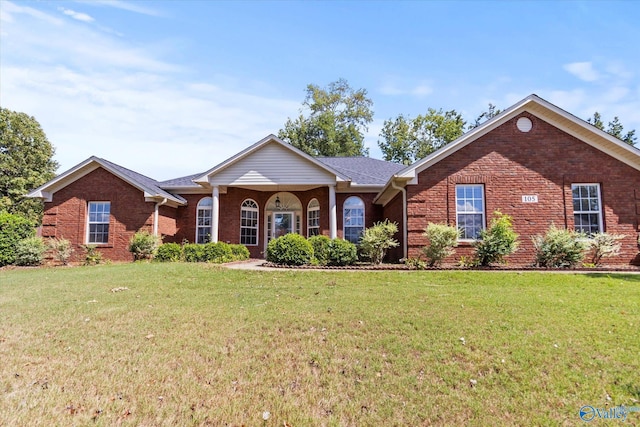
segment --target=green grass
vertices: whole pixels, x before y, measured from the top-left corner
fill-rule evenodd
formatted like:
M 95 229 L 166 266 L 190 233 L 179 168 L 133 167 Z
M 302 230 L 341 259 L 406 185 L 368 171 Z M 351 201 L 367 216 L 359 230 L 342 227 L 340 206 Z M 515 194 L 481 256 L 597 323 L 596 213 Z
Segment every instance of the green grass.
M 143 263 L 92 267 L 0 270 L 0 425 L 269 425 L 274 426 L 417 425 L 571 425 L 583 423 L 578 416 L 579 407 L 640 406 L 640 275 L 455 272 L 384 272 L 236 271 L 208 265 Z M 640 413 L 630 413 L 626 422 L 640 425 Z M 263 410 L 271 412 L 270 420 L 262 421 Z

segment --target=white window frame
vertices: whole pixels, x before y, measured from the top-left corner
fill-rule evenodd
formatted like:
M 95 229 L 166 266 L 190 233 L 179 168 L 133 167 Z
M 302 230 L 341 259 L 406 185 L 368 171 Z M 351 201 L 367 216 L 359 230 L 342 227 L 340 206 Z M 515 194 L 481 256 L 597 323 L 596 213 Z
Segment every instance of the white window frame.
M 109 243 L 110 226 L 110 219 L 111 215 L 110 210 L 111 201 L 89 201 L 87 205 L 87 214 L 86 221 L 87 225 L 86 230 L 86 240 L 87 244 L 106 245 Z M 106 205 L 108 208 L 108 212 L 106 220 L 104 218 L 105 210 L 99 211 L 94 211 L 93 214 L 100 215 L 100 219 L 96 218 L 92 221 L 92 206 L 97 206 L 99 205 Z M 106 225 L 106 232 L 103 230 L 100 232 L 91 232 L 91 225 Z M 92 235 L 95 236 L 100 235 L 104 236 L 106 234 L 106 241 L 98 241 L 92 240 Z
M 572 195 L 572 204 L 574 219 L 574 231 L 584 231 L 584 228 L 581 223 L 580 225 L 576 224 L 576 215 L 598 215 L 598 230 L 594 231 L 588 230 L 586 234 L 590 235 L 596 232 L 604 232 L 603 220 L 602 201 L 600 183 L 576 183 L 571 185 Z M 576 188 L 595 187 L 596 191 L 595 197 L 587 194 L 586 198 L 581 196 L 577 199 L 575 197 L 574 192 Z M 594 198 L 597 202 L 597 210 L 591 209 L 582 209 L 584 201 L 588 202 Z M 576 210 L 576 201 L 580 201 L 580 209 Z
M 343 206 L 343 238 L 350 241 L 355 244 L 359 244 L 360 237 L 365 228 L 365 224 L 366 212 L 364 201 L 360 197 L 356 196 L 350 196 L 344 201 Z M 359 209 L 359 207 L 347 208 L 347 204 L 352 200 L 358 200 L 361 207 L 362 212 L 361 217 L 359 214 L 357 217 L 349 216 L 349 218 L 347 214 L 354 210 Z M 358 238 L 356 241 L 352 241 L 352 239 L 348 239 L 348 236 L 352 233 L 347 233 L 347 229 L 360 229 L 360 232 L 358 234 Z M 361 224 L 350 224 L 352 221 L 360 219 Z
M 461 226 L 460 215 L 467 215 L 480 216 L 481 231 L 486 229 L 486 205 L 484 188 L 484 184 L 456 184 L 455 189 L 456 217 L 456 226 L 461 232 L 461 237 L 458 241 L 463 241 L 472 242 L 478 240 L 478 236 L 472 237 L 468 237 L 465 233 L 468 227 Z M 477 209 L 475 201 L 480 200 L 482 205 L 480 210 Z M 466 191 L 467 187 L 471 189 L 471 197 L 467 197 Z M 459 189 L 463 189 L 464 193 L 462 198 L 459 197 Z M 476 197 L 478 188 L 480 191 L 480 198 Z M 461 201 L 463 209 L 459 209 L 461 205 Z
M 213 201 L 212 197 L 204 197 L 198 201 L 196 212 L 196 229 L 195 242 L 199 244 L 205 244 L 211 241 Z M 204 235 L 200 233 L 201 229 L 205 233 Z M 204 223 L 206 219 L 208 219 L 208 224 Z M 208 204 L 204 204 L 206 201 Z M 202 221 L 204 224 L 201 224 Z
M 246 199 L 241 203 L 240 234 L 240 243 L 246 246 L 257 246 L 259 241 L 259 206 L 255 200 L 251 199 Z M 254 235 L 245 235 L 244 230 L 255 230 Z M 243 224 L 243 220 L 250 220 L 253 224 L 248 226 L 246 222 Z M 250 213 L 252 218 L 244 217 L 245 213 Z M 243 237 L 250 237 L 250 240 L 244 240 Z M 251 241 L 255 238 L 255 242 Z
M 320 206 L 319 202 L 315 197 L 309 201 L 307 208 L 307 237 L 311 237 L 320 234 Z M 315 229 L 315 234 L 310 232 Z

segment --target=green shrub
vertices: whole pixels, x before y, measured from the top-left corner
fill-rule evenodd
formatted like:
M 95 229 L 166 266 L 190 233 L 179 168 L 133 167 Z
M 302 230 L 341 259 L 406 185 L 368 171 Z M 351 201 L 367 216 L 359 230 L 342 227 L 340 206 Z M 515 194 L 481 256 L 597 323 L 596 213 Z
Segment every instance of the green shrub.
M 423 270 L 427 268 L 427 263 L 419 258 L 408 258 L 404 260 L 405 265 L 410 269 L 417 270 Z
M 62 238 L 52 238 L 48 241 L 47 245 L 49 249 L 52 253 L 53 258 L 64 265 L 67 265 L 74 251 L 73 247 L 70 241 L 66 239 Z
M 504 257 L 514 253 L 518 246 L 518 234 L 514 232 L 512 222 L 512 217 L 496 211 L 492 220 L 489 228 L 481 231 L 478 241 L 474 243 L 475 249 L 475 258 L 480 266 L 488 266 L 494 263 L 499 263 L 504 262 Z
M 176 262 L 181 260 L 182 256 L 182 248 L 179 244 L 175 243 L 164 243 L 158 247 L 154 260 L 161 262 Z
M 458 240 L 460 236 L 460 231 L 457 227 L 444 224 L 429 223 L 423 234 L 429 241 L 429 245 L 423 248 L 423 253 L 427 259 L 427 265 L 431 267 L 441 264 L 446 257 L 451 255 L 456 251 L 452 248 L 458 247 Z
M 582 261 L 587 244 L 586 237 L 583 233 L 579 233 L 571 230 L 559 229 L 552 224 L 544 236 L 539 235 L 532 238 L 536 252 L 535 265 L 542 267 L 565 268 L 572 267 Z
M 398 232 L 398 224 L 385 219 L 384 221 L 375 223 L 373 226 L 365 229 L 360 239 L 360 249 L 365 257 L 370 260 L 373 264 L 378 264 L 382 263 L 388 249 L 399 246 L 399 242 L 392 237 Z
M 21 266 L 34 266 L 42 264 L 43 258 L 47 248 L 42 238 L 34 236 L 35 237 L 29 237 L 18 242 L 15 252 L 15 264 Z
M 313 249 L 310 243 L 301 235 L 293 233 L 289 233 L 275 239 L 271 240 L 267 246 L 267 261 L 278 264 L 291 265 L 302 265 L 309 264 L 313 256 Z
M 4 212 L 0 212 L 0 267 L 6 265 L 13 264 L 15 261 L 17 243 L 35 234 L 34 224 L 27 219 L 21 216 Z
M 357 249 L 356 245 L 346 240 L 336 238 L 330 241 L 329 246 L 329 260 L 328 264 L 334 266 L 345 266 L 354 264 L 358 260 L 357 253 Z
M 624 239 L 625 235 L 621 235 L 604 233 L 596 233 L 591 235 L 588 241 L 588 247 L 593 251 L 591 263 L 595 266 L 599 265 L 602 259 L 602 258 L 615 256 L 619 254 L 621 248 L 621 244 L 620 240 Z
M 233 260 L 233 253 L 230 245 L 225 242 L 210 242 L 205 244 L 203 250 L 205 262 L 218 263 L 223 263 L 228 262 Z
M 161 243 L 161 238 L 152 234 L 147 231 L 139 231 L 134 234 L 130 240 L 128 249 L 134 256 L 134 260 L 152 259 Z
M 192 243 L 187 243 L 182 246 L 184 260 L 187 262 L 205 262 L 206 260 L 204 249 L 204 245 Z
M 308 238 L 309 243 L 312 245 L 314 257 L 315 259 L 313 263 L 320 266 L 327 265 L 329 261 L 329 246 L 331 239 L 324 235 L 316 235 Z
M 97 246 L 92 244 L 88 244 L 80 247 L 85 251 L 84 262 L 84 266 L 97 265 L 102 262 L 102 253 L 97 250 Z
M 250 253 L 248 249 L 245 245 L 239 244 L 231 244 L 230 246 L 233 258 L 234 261 L 246 260 L 250 258 Z

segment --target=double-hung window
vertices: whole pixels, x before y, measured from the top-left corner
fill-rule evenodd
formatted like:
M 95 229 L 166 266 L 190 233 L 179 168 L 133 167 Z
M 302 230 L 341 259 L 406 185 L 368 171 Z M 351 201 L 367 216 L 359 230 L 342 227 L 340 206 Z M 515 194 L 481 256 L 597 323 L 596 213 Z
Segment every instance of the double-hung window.
M 241 228 L 240 243 L 249 246 L 256 246 L 258 243 L 258 217 L 259 209 L 257 204 L 254 200 L 248 199 L 241 204 Z
M 359 197 L 351 196 L 346 199 L 343 206 L 344 222 L 344 239 L 355 244 L 359 242 L 361 235 L 364 230 L 365 213 L 364 206 L 364 202 Z
M 572 184 L 572 193 L 574 217 L 574 226 L 576 231 L 584 233 L 588 235 L 603 231 L 601 198 L 600 191 L 600 185 L 596 183 L 589 183 L 587 184 Z
M 485 228 L 485 216 L 484 187 L 482 184 L 465 184 L 456 186 L 456 216 L 457 226 L 460 231 L 460 240 L 473 240 L 478 239 L 480 232 Z
M 109 236 L 110 206 L 110 202 L 88 202 L 87 233 L 87 243 L 92 244 L 107 244 Z

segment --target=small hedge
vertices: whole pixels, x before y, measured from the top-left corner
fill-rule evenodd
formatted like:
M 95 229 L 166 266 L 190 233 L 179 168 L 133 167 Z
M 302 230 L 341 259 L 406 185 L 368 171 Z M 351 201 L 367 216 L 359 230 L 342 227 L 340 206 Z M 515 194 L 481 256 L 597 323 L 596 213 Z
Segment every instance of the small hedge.
M 313 256 L 313 248 L 310 242 L 299 234 L 290 233 L 275 239 L 271 240 L 267 246 L 267 261 L 277 264 L 292 265 L 305 265 L 310 263 Z
M 16 258 L 16 249 L 18 242 L 35 234 L 34 224 L 25 218 L 21 216 L 4 212 L 0 212 L 0 267 L 14 263 Z
M 330 249 L 330 244 L 331 240 L 329 237 L 322 235 L 316 235 L 308 238 L 309 243 L 313 246 L 313 254 L 316 264 L 322 266 L 327 265 L 329 261 Z
M 175 243 L 164 243 L 158 248 L 154 260 L 160 262 L 176 262 L 182 260 L 182 248 L 179 244 Z
M 349 241 L 341 239 L 332 239 L 329 244 L 329 260 L 328 264 L 334 266 L 344 266 L 353 265 L 358 260 L 357 253 L 357 246 Z
M 161 244 L 161 238 L 152 234 L 147 231 L 139 231 L 133 235 L 129 242 L 128 250 L 133 254 L 135 260 L 148 260 L 153 258 L 158 248 Z
M 36 266 L 42 264 L 43 258 L 46 251 L 47 247 L 42 238 L 33 236 L 35 237 L 29 237 L 18 242 L 15 251 L 15 264 L 21 266 Z
M 228 246 L 230 246 L 233 258 L 234 261 L 238 261 L 247 260 L 250 258 L 250 253 L 248 249 L 245 245 L 239 244 L 231 244 Z

